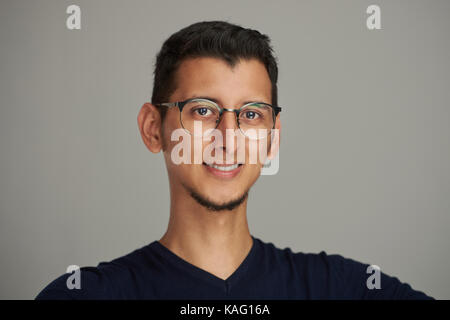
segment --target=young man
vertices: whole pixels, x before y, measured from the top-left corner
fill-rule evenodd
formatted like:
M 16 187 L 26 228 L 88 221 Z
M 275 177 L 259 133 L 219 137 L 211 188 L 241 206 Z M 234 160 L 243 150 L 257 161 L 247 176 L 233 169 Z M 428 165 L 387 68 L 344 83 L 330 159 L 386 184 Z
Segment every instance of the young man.
M 145 146 L 154 153 L 163 152 L 170 184 L 170 217 L 167 230 L 161 239 L 110 262 L 102 262 L 96 267 L 85 267 L 80 270 L 81 288 L 68 289 L 69 274 L 63 275 L 51 283 L 38 295 L 37 299 L 372 299 L 425 299 L 429 297 L 395 278 L 381 273 L 380 278 L 372 283 L 368 280 L 367 265 L 337 255 L 293 253 L 289 248 L 281 249 L 252 236 L 249 231 L 246 214 L 249 190 L 259 177 L 266 155 L 259 162 L 251 163 L 251 140 L 263 141 L 268 157 L 274 157 L 278 144 L 275 138 L 281 127 L 280 120 L 280 109 L 277 105 L 277 65 L 267 36 L 226 22 L 214 21 L 196 23 L 173 34 L 163 45 L 156 62 L 152 102 L 143 105 L 138 116 L 138 124 Z M 179 139 L 173 139 L 174 133 L 188 146 L 181 150 Z M 252 129 L 262 129 L 262 135 L 252 136 Z M 228 136 L 227 130 L 236 133 Z

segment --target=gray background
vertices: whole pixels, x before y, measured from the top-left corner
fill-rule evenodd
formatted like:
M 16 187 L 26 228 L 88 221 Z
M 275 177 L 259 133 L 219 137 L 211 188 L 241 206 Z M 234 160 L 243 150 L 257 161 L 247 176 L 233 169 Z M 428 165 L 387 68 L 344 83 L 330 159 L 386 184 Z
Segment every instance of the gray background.
M 279 61 L 279 94 L 282 111 L 282 136 L 279 174 L 261 177 L 251 192 L 248 210 L 250 230 L 253 235 L 282 248 L 289 247 L 295 251 L 336 253 L 363 262 L 379 265 L 383 271 L 437 298 L 450 298 L 449 255 L 450 207 L 450 127 L 449 94 L 450 1 L 63 1 L 2 1 L 0 12 L 0 298 L 32 299 L 49 282 L 65 272 L 68 265 L 93 265 L 116 258 L 160 238 L 166 229 L 169 211 L 168 181 L 162 156 L 150 153 L 141 141 L 136 120 L 141 105 L 150 99 L 154 58 L 162 43 L 169 35 L 183 27 L 201 20 L 223 19 L 259 30 L 271 36 Z M 66 30 L 66 7 L 71 4 L 81 5 L 82 30 Z M 382 30 L 369 31 L 366 27 L 366 7 L 374 3 L 380 5 Z

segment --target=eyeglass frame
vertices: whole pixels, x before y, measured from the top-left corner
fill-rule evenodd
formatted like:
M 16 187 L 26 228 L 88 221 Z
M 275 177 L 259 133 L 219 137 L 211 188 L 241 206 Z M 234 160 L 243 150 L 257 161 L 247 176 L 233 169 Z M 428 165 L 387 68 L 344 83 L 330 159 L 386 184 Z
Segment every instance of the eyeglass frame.
M 275 129 L 276 119 L 277 115 L 281 112 L 282 108 L 281 107 L 272 105 L 264 102 L 260 102 L 256 101 L 247 103 L 242 106 L 238 109 L 233 109 L 225 108 L 221 107 L 218 103 L 212 100 L 205 98 L 191 98 L 183 101 L 162 103 L 154 104 L 157 106 L 162 106 L 170 108 L 173 107 L 178 107 L 180 114 L 180 122 L 183 128 L 190 134 L 193 134 L 189 130 L 185 128 L 183 122 L 181 118 L 183 107 L 188 103 L 197 100 L 201 100 L 209 102 L 216 106 L 219 111 L 219 116 L 216 122 L 215 130 L 217 128 L 222 118 L 223 112 L 232 112 L 236 114 L 236 120 L 239 130 L 242 132 L 239 121 L 239 116 L 243 108 L 252 105 L 256 104 L 260 104 L 268 106 L 272 108 L 273 115 L 274 117 L 273 126 L 271 129 Z

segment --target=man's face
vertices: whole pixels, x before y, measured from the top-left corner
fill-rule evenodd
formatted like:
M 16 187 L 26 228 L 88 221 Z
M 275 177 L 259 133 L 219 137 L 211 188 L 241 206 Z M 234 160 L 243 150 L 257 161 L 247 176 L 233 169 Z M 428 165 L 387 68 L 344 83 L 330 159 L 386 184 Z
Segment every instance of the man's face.
M 171 141 L 171 135 L 174 130 L 181 128 L 179 108 L 170 108 L 167 113 L 163 124 L 164 140 L 166 147 L 164 153 L 170 181 L 173 193 L 183 187 L 199 202 L 208 203 L 210 208 L 219 208 L 228 206 L 233 203 L 240 203 L 245 199 L 247 192 L 259 177 L 262 165 L 258 162 L 254 164 L 249 164 L 249 141 L 239 147 L 236 139 L 233 147 L 227 147 L 226 134 L 226 129 L 238 130 L 236 116 L 233 112 L 224 112 L 217 128 L 222 133 L 223 143 L 216 143 L 212 152 L 212 156 L 221 149 L 224 162 L 227 155 L 234 160 L 228 166 L 238 163 L 237 154 L 245 147 L 245 162 L 236 169 L 231 171 L 218 170 L 206 165 L 203 156 L 201 164 L 194 164 L 192 159 L 191 164 L 174 164 L 172 160 L 172 149 L 181 141 Z M 271 103 L 271 82 L 265 67 L 262 63 L 255 59 L 247 60 L 241 60 L 232 69 L 225 61 L 215 58 L 203 57 L 184 60 L 181 64 L 176 75 L 176 89 L 169 101 L 183 101 L 191 98 L 202 97 L 207 97 L 217 102 L 222 108 L 238 109 L 247 102 L 260 102 Z M 201 140 L 203 150 L 213 142 Z M 193 135 L 189 137 L 192 147 L 195 139 Z

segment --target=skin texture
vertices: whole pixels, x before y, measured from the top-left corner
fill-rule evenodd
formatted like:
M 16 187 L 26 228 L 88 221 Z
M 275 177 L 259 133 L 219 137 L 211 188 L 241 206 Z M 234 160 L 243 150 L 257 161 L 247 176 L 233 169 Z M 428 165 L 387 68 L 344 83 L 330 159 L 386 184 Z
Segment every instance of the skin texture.
M 185 261 L 212 274 L 221 279 L 227 279 L 240 265 L 251 249 L 252 241 L 247 221 L 246 211 L 248 198 L 246 194 L 259 177 L 261 170 L 261 164 L 248 164 L 248 144 L 246 144 L 246 162 L 241 168 L 239 174 L 232 178 L 223 178 L 215 176 L 202 164 L 174 164 L 171 159 L 171 150 L 180 141 L 171 141 L 170 137 L 173 130 L 181 128 L 178 108 L 170 108 L 163 123 L 156 107 L 149 103 L 145 103 L 139 112 L 138 123 L 142 138 L 148 149 L 154 153 L 163 152 L 169 179 L 171 203 L 169 224 L 167 230 L 159 242 Z M 271 83 L 264 65 L 256 59 L 240 60 L 233 68 L 221 59 L 207 57 L 184 59 L 176 73 L 176 88 L 168 102 L 181 101 L 195 97 L 209 97 L 214 99 L 222 106 L 228 108 L 238 108 L 248 101 L 257 101 L 271 103 Z M 221 130 L 224 138 L 224 144 L 217 144 L 214 150 L 222 149 L 224 160 L 227 153 L 234 157 L 237 152 L 237 142 L 233 148 L 226 148 L 226 129 L 237 129 L 235 115 L 230 112 L 225 112 L 217 129 Z M 280 129 L 279 114 L 274 128 Z M 202 141 L 203 149 L 212 141 Z M 269 152 L 269 157 L 275 152 L 273 148 Z

